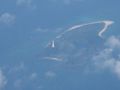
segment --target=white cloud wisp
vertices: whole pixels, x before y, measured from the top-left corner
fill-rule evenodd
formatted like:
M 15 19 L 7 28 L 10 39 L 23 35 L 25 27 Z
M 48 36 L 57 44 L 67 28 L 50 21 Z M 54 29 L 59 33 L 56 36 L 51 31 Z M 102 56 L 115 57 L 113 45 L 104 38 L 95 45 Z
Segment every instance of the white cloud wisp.
M 99 53 L 99 54 L 93 57 L 94 63 L 97 68 L 102 68 L 100 69 L 107 70 L 105 69 L 109 70 L 115 74 L 120 78 L 120 39 L 114 36 L 112 36 L 107 40 L 108 41 L 104 44 L 108 47 L 106 48 L 100 52 Z
M 7 24 L 9 25 L 10 24 L 15 22 L 15 17 L 16 19 L 15 15 L 11 14 L 6 12 L 6 13 L 1 14 L 0 17 L 0 23 Z

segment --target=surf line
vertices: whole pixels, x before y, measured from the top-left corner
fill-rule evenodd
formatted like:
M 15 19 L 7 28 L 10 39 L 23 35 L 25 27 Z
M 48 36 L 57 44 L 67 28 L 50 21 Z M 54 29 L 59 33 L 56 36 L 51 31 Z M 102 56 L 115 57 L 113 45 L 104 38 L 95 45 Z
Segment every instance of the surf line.
M 92 22 L 84 24 L 75 25 L 72 27 L 68 29 L 56 37 L 56 38 L 60 38 L 65 34 L 68 32 L 75 30 L 84 26 L 96 24 L 98 23 L 99 24 L 104 23 L 105 24 L 103 28 L 102 28 L 98 34 L 98 36 L 102 38 L 102 34 L 108 29 L 108 27 L 114 23 L 114 21 L 107 20 L 103 20 L 103 21 Z
M 114 23 L 114 21 L 108 20 L 104 20 L 100 21 L 92 22 L 88 23 L 75 25 L 70 28 L 67 29 L 67 30 L 55 37 L 55 39 L 59 39 L 60 38 L 65 34 L 72 31 L 82 27 L 95 24 L 99 24 L 103 23 L 104 25 L 104 26 L 100 31 L 98 34 L 99 37 L 103 38 L 102 35 L 108 28 L 108 27 Z M 56 44 L 55 46 L 55 41 L 53 39 L 51 43 L 51 48 L 55 48 Z

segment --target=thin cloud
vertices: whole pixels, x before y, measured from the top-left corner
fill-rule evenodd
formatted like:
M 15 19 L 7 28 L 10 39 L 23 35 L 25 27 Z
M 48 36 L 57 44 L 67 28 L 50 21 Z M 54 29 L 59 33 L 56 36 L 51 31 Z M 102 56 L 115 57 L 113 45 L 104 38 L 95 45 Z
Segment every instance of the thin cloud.
M 56 73 L 52 71 L 48 71 L 45 73 L 45 77 L 50 78 L 52 78 L 56 76 Z
M 111 48 L 120 48 L 120 42 L 119 38 L 115 37 L 116 36 L 112 36 L 107 40 L 106 45 L 109 46 Z
M 71 5 L 69 4 L 81 2 L 84 0 L 60 0 L 62 1 L 56 0 L 51 0 L 54 2 L 59 3 L 57 2 L 61 3 L 60 2 L 66 5 Z
M 38 32 L 43 33 L 49 32 L 49 29 L 47 29 L 38 28 L 34 31 Z
M 104 70 L 108 70 L 112 72 L 118 76 L 120 79 L 120 45 L 119 47 L 120 43 L 120 39 L 114 36 L 112 36 L 106 41 L 105 45 L 108 47 L 104 49 L 100 52 L 99 53 L 99 54 L 93 57 L 94 63 L 96 67 Z
M 19 79 L 14 82 L 14 86 L 15 88 L 19 88 L 22 87 L 22 81 L 23 80 Z
M 59 57 L 45 57 L 42 59 L 45 59 L 53 61 L 60 61 L 58 62 L 63 61 L 63 58 Z
M 6 12 L 6 13 L 1 14 L 0 17 L 0 23 L 6 24 L 10 24 L 15 22 L 15 17 L 16 19 L 15 15 L 11 14 Z
M 4 75 L 2 70 L 0 70 L 0 90 L 5 87 L 6 83 L 7 85 L 7 80 L 5 76 L 6 75 Z
M 19 5 L 23 5 L 23 4 L 27 5 L 31 5 L 32 4 L 32 0 L 17 0 L 16 4 Z
M 30 76 L 30 80 L 33 80 L 37 78 L 38 74 L 34 72 L 34 74 L 33 72 Z
M 11 74 L 12 73 L 16 73 L 17 71 L 17 73 L 25 70 L 26 68 L 24 62 L 22 62 L 18 64 L 11 68 L 10 67 L 8 73 Z
M 35 9 L 37 7 L 33 4 L 33 0 L 17 0 L 16 3 L 17 6 L 20 6 L 25 7 Z

